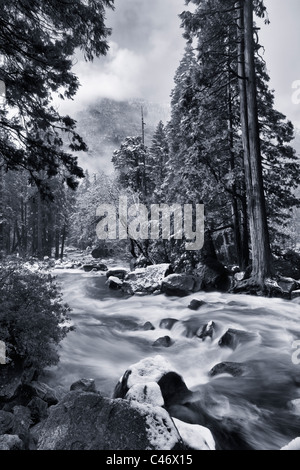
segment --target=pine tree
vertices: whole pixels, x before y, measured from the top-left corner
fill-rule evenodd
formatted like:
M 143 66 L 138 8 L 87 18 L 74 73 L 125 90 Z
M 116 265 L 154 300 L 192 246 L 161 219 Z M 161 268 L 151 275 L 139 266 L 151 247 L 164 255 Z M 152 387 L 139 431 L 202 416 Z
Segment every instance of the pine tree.
M 30 174 L 31 179 L 37 183 L 41 183 L 40 172 L 44 171 L 47 177 L 56 176 L 60 171 L 70 187 L 76 186 L 75 177 L 82 177 L 83 173 L 71 151 L 86 150 L 86 146 L 82 139 L 75 131 L 75 121 L 68 116 L 61 116 L 53 105 L 52 98 L 55 93 L 63 99 L 73 99 L 79 85 L 77 77 L 72 70 L 73 59 L 75 51 L 80 49 L 85 59 L 90 60 L 106 53 L 108 49 L 107 38 L 111 31 L 105 26 L 105 7 L 113 8 L 113 0 L 102 0 L 65 2 L 60 0 L 17 0 L 8 2 L 1 2 L 0 35 L 0 54 L 4 59 L 0 67 L 0 79 L 6 84 L 6 108 L 0 110 L 1 135 L 0 140 L 0 166 L 6 169 L 18 169 L 25 168 Z M 68 142 L 69 151 L 64 150 L 64 142 Z

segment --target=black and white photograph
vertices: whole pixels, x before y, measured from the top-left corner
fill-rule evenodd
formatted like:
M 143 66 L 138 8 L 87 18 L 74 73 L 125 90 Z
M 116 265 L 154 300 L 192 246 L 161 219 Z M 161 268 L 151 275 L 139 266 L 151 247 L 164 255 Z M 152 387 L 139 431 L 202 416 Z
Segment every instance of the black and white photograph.
M 0 0 L 0 451 L 10 451 L 9 455 L 34 455 L 29 451 L 49 451 L 50 456 L 62 451 L 97 451 L 100 467 L 125 466 L 135 468 L 196 465 L 203 461 L 201 451 L 258 451 L 300 450 L 300 0 Z

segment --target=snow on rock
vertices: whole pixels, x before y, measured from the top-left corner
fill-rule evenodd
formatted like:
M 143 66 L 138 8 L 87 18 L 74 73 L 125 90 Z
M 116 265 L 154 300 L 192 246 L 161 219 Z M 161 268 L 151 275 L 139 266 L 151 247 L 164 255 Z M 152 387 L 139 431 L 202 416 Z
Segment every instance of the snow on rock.
M 293 440 L 285 446 L 280 449 L 281 450 L 300 450 L 300 437 L 298 437 Z
M 200 425 L 192 424 L 187 423 L 177 419 L 173 418 L 176 427 L 184 443 L 193 449 L 198 450 L 215 450 L 215 442 L 210 430 L 207 428 Z
M 155 406 L 164 406 L 164 401 L 162 395 L 161 390 L 159 386 L 156 382 L 150 382 L 146 384 L 139 383 L 132 386 L 126 394 L 125 399 L 132 401 L 134 400 L 142 404 L 149 404 Z
M 139 411 L 140 414 L 145 416 L 146 420 L 146 427 L 147 437 L 151 446 L 150 448 L 145 450 L 153 449 L 162 450 L 171 450 L 181 441 L 181 437 L 167 411 L 159 406 L 155 406 L 136 402 L 132 402 L 131 406 L 135 409 Z
M 150 382 L 158 382 L 162 376 L 169 372 L 173 370 L 169 362 L 162 356 L 158 355 L 154 357 L 148 357 L 129 367 L 131 373 L 128 378 L 127 383 L 128 389 L 134 385 L 139 383 L 144 384 Z
M 166 263 L 162 264 L 152 265 L 145 268 L 139 268 L 134 271 L 130 272 L 125 278 L 125 282 L 122 288 L 128 293 L 133 294 L 136 292 L 143 292 L 152 293 L 157 290 L 160 290 L 162 283 L 164 279 L 172 270 L 171 265 Z

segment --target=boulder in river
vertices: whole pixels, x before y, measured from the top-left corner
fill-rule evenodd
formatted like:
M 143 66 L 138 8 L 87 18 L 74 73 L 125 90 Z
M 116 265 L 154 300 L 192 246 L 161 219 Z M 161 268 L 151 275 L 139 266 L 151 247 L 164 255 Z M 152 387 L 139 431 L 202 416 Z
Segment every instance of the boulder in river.
M 300 297 L 300 290 L 294 290 L 296 291 L 292 291 L 291 294 L 291 299 L 293 300 Z
M 173 328 L 174 324 L 178 323 L 179 320 L 174 318 L 165 318 L 160 321 L 159 327 L 162 329 L 166 329 L 171 330 Z
M 220 339 L 218 343 L 220 347 L 228 347 L 232 349 L 236 349 L 239 344 L 251 341 L 255 339 L 257 337 L 254 333 L 242 330 L 240 330 L 229 328 Z
M 166 335 L 166 336 L 158 338 L 153 344 L 152 346 L 155 347 L 165 347 L 167 348 L 173 345 L 174 343 L 174 342 L 170 337 Z
M 246 364 L 234 362 L 222 362 L 217 364 L 209 371 L 209 375 L 213 377 L 217 375 L 224 374 L 228 374 L 233 376 L 234 377 L 238 377 L 243 375 L 249 372 L 249 366 Z
M 147 321 L 147 323 L 146 321 L 142 327 L 143 330 L 146 331 L 155 330 L 155 328 L 151 322 Z
M 94 272 L 103 271 L 107 271 L 107 269 L 108 269 L 106 265 L 102 263 L 98 264 L 86 264 L 82 266 L 82 267 L 85 272 L 89 272 L 96 271 Z
M 67 393 L 62 402 L 50 409 L 48 418 L 43 422 L 38 424 L 36 429 L 33 433 L 36 443 L 37 450 L 145 450 L 183 450 L 187 448 L 184 444 L 175 426 L 166 410 L 159 406 L 139 403 L 135 401 L 109 399 L 98 394 L 89 392 L 76 391 Z
M 181 297 L 186 296 L 194 292 L 195 292 L 196 280 L 195 276 L 187 274 L 181 273 L 183 274 L 171 274 L 164 279 L 161 287 L 161 291 L 167 295 L 172 296 L 177 296 Z
M 116 277 L 122 280 L 124 280 L 124 279 L 128 273 L 128 270 L 124 268 L 118 267 L 114 267 L 116 268 L 111 268 L 106 272 L 106 276 L 107 278 L 112 277 L 110 276 Z
M 172 272 L 172 268 L 170 264 L 159 264 L 157 265 L 152 265 L 144 268 L 140 268 L 127 274 L 125 278 L 123 286 L 123 290 L 127 293 L 132 294 L 144 292 L 149 294 L 161 289 L 162 283 L 165 277 L 171 272 Z
M 119 278 L 118 277 L 110 276 L 106 282 L 110 289 L 117 290 L 121 289 L 123 285 L 123 281 Z
M 207 337 L 212 338 L 214 334 L 215 330 L 215 323 L 212 321 L 210 321 L 196 332 L 196 336 L 203 340 L 205 340 Z
M 188 306 L 189 309 L 197 311 L 195 310 L 197 310 L 203 306 L 206 305 L 206 302 L 202 300 L 196 299 L 192 299 L 189 305 Z

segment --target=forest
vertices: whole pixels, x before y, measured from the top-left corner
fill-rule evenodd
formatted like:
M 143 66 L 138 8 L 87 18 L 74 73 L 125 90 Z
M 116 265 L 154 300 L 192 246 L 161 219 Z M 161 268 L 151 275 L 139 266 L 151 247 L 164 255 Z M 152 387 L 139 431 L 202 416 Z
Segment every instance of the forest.
M 84 256 L 95 252 L 96 261 L 120 260 L 133 269 L 165 264 L 172 267 L 172 273 L 195 276 L 203 266 L 232 276 L 241 273 L 235 284 L 220 291 L 290 299 L 292 291 L 300 292 L 300 133 L 275 104 L 275 97 L 259 37 L 258 20 L 268 26 L 269 18 L 263 0 L 187 0 L 188 8 L 180 14 L 181 31 L 187 44 L 175 74 L 169 110 L 142 100 L 118 102 L 111 99 L 99 100 L 78 116 L 61 115 L 54 103 L 54 95 L 61 100 L 73 100 L 79 88 L 79 81 L 73 69 L 74 58 L 79 52 L 87 63 L 108 53 L 111 30 L 106 24 L 106 11 L 114 9 L 114 0 L 66 1 L 17 0 L 13 2 L 1 2 L 0 51 L 1 55 L 0 78 L 3 89 L 0 112 L 0 343 L 5 342 L 13 376 L 33 369 L 39 372 L 59 362 L 58 346 L 73 329 L 70 325 L 71 308 L 65 302 L 55 280 L 44 267 L 63 265 L 70 249 Z M 97 227 L 104 217 L 96 211 L 103 203 L 117 206 L 122 196 L 138 209 L 143 205 L 150 209 L 154 205 L 163 206 L 204 205 L 204 244 L 200 250 L 186 250 L 187 238 L 179 239 L 174 234 L 163 236 L 162 219 L 158 222 L 161 236 L 156 238 L 98 239 Z M 91 148 L 101 155 L 104 171 L 89 169 Z M 0 394 L 1 412 L 16 397 Z M 6 382 L 8 371 L 1 368 L 0 384 Z M 151 229 L 149 219 L 144 227 L 138 227 L 141 234 Z M 292 284 L 287 296 L 283 286 Z M 238 441 L 233 445 L 244 447 Z M 176 224 L 173 213 L 171 223 Z

